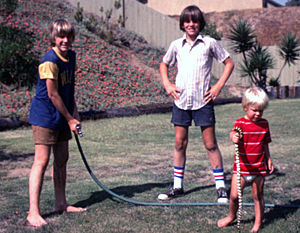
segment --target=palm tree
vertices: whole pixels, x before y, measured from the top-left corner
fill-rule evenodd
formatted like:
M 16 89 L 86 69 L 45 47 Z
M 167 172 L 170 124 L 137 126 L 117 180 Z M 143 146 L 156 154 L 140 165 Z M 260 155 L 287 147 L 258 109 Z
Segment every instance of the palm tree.
M 247 56 L 249 63 L 247 63 L 245 59 L 243 62 L 245 64 L 240 64 L 241 69 L 240 70 L 242 74 L 242 77 L 247 77 L 248 75 L 251 79 L 252 83 L 264 89 L 266 88 L 267 72 L 268 69 L 270 69 L 274 68 L 274 60 L 270 53 L 268 53 L 267 48 L 262 46 L 258 44 L 258 45 L 254 46 Z
M 248 21 L 243 21 L 240 17 L 238 22 L 234 21 L 234 24 L 231 24 L 230 27 L 229 31 L 230 33 L 228 37 L 229 40 L 233 41 L 231 48 L 236 54 L 242 53 L 247 67 L 247 61 L 246 52 L 252 49 L 256 44 L 256 37 L 255 32 L 252 26 Z
M 289 32 L 287 36 L 283 36 L 279 45 L 278 46 L 279 55 L 284 59 L 284 63 L 280 70 L 279 69 L 279 73 L 276 79 L 276 81 L 279 81 L 280 76 L 283 69 L 286 65 L 287 63 L 290 67 L 292 63 L 294 65 L 295 65 L 295 61 L 299 60 L 300 52 L 300 43 L 299 39 L 296 35 Z
M 267 48 L 263 48 L 263 46 L 257 44 L 255 31 L 252 25 L 247 21 L 243 21 L 240 17 L 239 21 L 232 24 L 229 30 L 230 33 L 228 37 L 233 43 L 231 49 L 236 53 L 243 53 L 243 61 L 239 64 L 242 77 L 250 77 L 252 83 L 256 85 L 265 89 L 266 85 L 267 75 L 267 70 L 274 67 L 274 60 L 270 54 L 268 53 Z

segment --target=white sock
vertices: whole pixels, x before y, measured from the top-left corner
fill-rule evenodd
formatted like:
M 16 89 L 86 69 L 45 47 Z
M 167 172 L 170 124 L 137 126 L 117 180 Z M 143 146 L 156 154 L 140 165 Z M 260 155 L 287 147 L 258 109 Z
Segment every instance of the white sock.
M 174 166 L 174 181 L 173 188 L 183 188 L 183 184 L 184 172 L 185 166 Z

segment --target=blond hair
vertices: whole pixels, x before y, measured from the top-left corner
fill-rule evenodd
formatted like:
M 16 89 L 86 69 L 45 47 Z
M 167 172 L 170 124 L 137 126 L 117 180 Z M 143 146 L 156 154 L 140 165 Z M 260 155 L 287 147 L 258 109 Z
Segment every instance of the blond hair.
M 73 42 L 75 38 L 75 31 L 74 27 L 68 20 L 64 19 L 58 19 L 53 22 L 50 31 L 50 43 L 53 48 L 55 45 L 55 37 L 64 36 L 73 38 L 72 39 Z
M 267 108 L 269 103 L 269 99 L 266 93 L 262 88 L 258 87 L 250 87 L 252 88 L 248 88 L 245 92 L 242 99 L 242 105 L 244 109 L 246 109 L 250 106 L 251 106 L 255 105 L 259 110 L 263 110 Z

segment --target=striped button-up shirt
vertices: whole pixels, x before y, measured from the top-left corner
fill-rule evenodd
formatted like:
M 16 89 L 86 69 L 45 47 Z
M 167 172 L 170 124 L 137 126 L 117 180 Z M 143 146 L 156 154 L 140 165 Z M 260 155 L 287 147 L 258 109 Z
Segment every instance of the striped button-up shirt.
M 176 86 L 181 90 L 180 99 L 175 101 L 177 107 L 184 110 L 195 110 L 199 109 L 205 105 L 204 94 L 210 87 L 210 74 L 214 57 L 219 64 L 224 61 L 229 57 L 229 53 L 224 48 L 219 45 L 215 39 L 208 37 L 204 37 L 199 34 L 193 44 L 190 44 L 187 40 L 185 34 L 183 37 L 172 42 L 162 61 L 169 66 L 174 66 L 177 61 L 178 72 L 176 78 Z

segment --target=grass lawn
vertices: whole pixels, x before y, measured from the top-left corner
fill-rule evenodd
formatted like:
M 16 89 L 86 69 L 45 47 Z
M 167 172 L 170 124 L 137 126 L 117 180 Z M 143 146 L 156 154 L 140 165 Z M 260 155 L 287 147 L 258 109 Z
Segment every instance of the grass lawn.
M 46 173 L 41 198 L 41 213 L 49 224 L 37 229 L 27 226 L 26 218 L 29 207 L 28 198 L 28 177 L 34 156 L 34 150 L 31 127 L 0 132 L 0 173 L 1 177 L 0 198 L 2 206 L 0 214 L 0 232 L 191 232 L 236 232 L 236 222 L 227 228 L 219 229 L 216 225 L 217 220 L 228 215 L 228 206 L 219 205 L 207 206 L 138 206 L 112 197 L 104 191 L 94 182 L 85 168 L 74 140 L 70 141 L 70 159 L 68 165 L 67 196 L 69 204 L 88 208 L 86 213 L 71 213 L 57 214 L 53 213 L 54 197 L 53 185 L 51 179 L 51 162 Z M 170 188 L 173 180 L 172 169 L 173 163 L 174 129 L 170 121 L 171 113 L 81 122 L 84 136 L 80 141 L 87 160 L 96 177 L 108 188 L 123 197 L 145 202 L 157 202 L 158 194 Z M 299 129 L 300 115 L 300 99 L 270 100 L 270 107 L 264 112 L 264 116 L 269 122 L 273 141 L 270 145 L 271 157 L 275 167 L 275 173 L 266 177 L 265 188 L 265 203 L 273 204 L 300 205 L 299 195 L 300 191 L 300 133 Z M 185 196 L 172 201 L 188 203 L 215 203 L 217 198 L 210 163 L 204 150 L 199 127 L 191 127 L 185 176 Z M 216 132 L 218 141 L 223 157 L 227 189 L 230 190 L 231 173 L 233 161 L 234 147 L 228 136 L 235 120 L 245 115 L 240 104 L 230 104 L 215 107 L 217 121 Z M 300 232 L 299 222 L 300 216 L 300 208 L 266 208 L 262 232 Z M 254 210 L 252 206 L 244 206 L 241 224 L 241 232 L 249 232 L 254 222 Z M 250 187 L 246 187 L 242 202 L 252 203 L 251 191 Z

